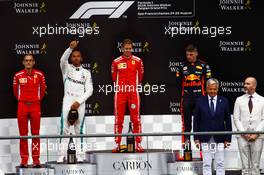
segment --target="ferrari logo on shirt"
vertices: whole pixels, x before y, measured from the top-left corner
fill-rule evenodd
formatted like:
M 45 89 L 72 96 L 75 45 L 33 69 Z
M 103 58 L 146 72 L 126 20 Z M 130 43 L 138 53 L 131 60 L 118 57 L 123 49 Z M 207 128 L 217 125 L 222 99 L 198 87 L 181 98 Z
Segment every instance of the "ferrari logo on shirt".
M 34 85 L 36 83 L 37 75 L 38 74 L 34 74 Z
M 127 68 L 127 64 L 125 63 L 119 63 L 117 67 L 119 68 L 117 69 L 126 69 Z
M 133 66 L 135 63 L 135 61 L 133 59 L 132 62 Z
M 20 84 L 23 84 L 27 83 L 27 78 L 20 78 L 19 81 Z

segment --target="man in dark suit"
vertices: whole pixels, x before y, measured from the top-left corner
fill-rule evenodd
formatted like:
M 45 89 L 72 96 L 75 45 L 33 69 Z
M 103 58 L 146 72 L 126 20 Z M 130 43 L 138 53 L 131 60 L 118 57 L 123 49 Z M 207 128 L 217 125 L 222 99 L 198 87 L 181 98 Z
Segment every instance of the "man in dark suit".
M 207 95 L 201 97 L 197 99 L 196 104 L 194 115 L 194 132 L 203 132 L 208 131 L 206 132 L 219 131 L 232 131 L 231 120 L 231 116 L 229 110 L 229 103 L 227 99 L 221 96 L 217 95 L 218 93 L 219 83 L 217 79 L 211 78 L 206 83 L 206 89 Z M 194 137 L 195 143 L 198 147 L 201 144 L 203 155 L 203 175 L 212 175 L 212 168 L 211 166 L 212 162 L 213 157 L 216 164 L 216 175 L 225 175 L 224 160 L 224 148 L 230 144 L 231 140 L 231 135 L 200 135 L 202 136 L 195 135 Z

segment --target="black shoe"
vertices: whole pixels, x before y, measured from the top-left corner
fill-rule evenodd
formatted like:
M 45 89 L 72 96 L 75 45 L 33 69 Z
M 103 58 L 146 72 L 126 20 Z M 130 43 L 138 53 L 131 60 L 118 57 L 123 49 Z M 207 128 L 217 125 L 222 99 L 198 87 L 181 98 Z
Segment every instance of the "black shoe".
M 19 168 L 28 168 L 28 166 L 26 165 L 21 164 Z
M 41 168 L 43 167 L 39 164 L 35 164 L 37 165 L 33 165 L 33 168 Z

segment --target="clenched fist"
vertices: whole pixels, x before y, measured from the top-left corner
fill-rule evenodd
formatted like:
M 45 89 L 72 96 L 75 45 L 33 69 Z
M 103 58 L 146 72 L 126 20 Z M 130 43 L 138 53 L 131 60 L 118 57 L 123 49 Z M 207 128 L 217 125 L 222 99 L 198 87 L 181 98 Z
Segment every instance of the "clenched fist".
M 70 47 L 71 49 L 75 49 L 77 46 L 79 42 L 80 41 L 74 41 L 76 40 L 72 41 L 71 40 Z
M 72 104 L 71 109 L 73 110 L 77 110 L 79 107 L 80 105 L 81 104 L 76 101 Z

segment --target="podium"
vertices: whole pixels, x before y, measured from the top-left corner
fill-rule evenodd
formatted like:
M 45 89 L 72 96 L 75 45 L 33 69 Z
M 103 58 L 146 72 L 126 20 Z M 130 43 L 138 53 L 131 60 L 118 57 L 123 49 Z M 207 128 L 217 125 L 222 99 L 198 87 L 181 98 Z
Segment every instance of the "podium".
M 154 150 L 147 150 L 143 153 L 111 153 L 111 151 L 95 151 L 86 153 L 86 161 L 97 165 L 97 175 L 141 175 L 198 175 L 202 175 L 202 161 L 195 160 L 187 162 L 188 161 L 176 161 L 176 152 L 171 152 L 171 151 L 152 149 Z
M 55 161 L 46 163 L 50 166 L 49 167 L 36 169 L 32 168 L 20 169 L 22 168 L 17 168 L 17 174 L 22 175 L 69 175 L 71 174 L 78 175 L 141 175 L 202 175 L 202 161 L 176 161 L 176 153 L 174 152 L 163 150 L 156 150 L 147 150 L 143 153 L 113 153 L 109 150 L 97 151 L 86 152 L 85 157 L 85 161 L 80 163 L 74 164 L 58 163 Z
M 162 175 L 167 174 L 167 162 L 174 160 L 172 152 L 167 152 L 163 150 L 149 150 L 143 153 L 111 153 L 111 151 L 101 151 L 87 152 L 86 157 L 87 161 L 97 165 L 97 175 L 125 175 L 129 174 L 138 175 L 149 175 L 147 174 L 156 175 Z

